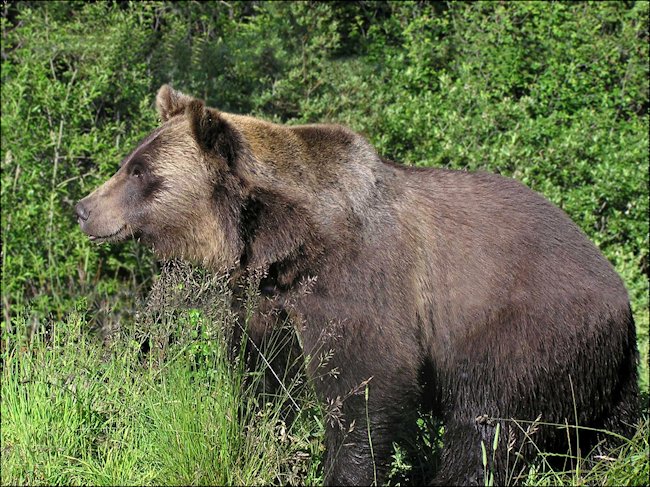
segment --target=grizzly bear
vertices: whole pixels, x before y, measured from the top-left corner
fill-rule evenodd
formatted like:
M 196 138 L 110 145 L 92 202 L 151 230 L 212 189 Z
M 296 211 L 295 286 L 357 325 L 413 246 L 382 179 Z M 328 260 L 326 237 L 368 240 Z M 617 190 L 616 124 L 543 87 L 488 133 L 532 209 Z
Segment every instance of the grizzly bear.
M 293 322 L 305 357 L 305 366 L 321 401 L 338 414 L 326 426 L 324 473 L 326 484 L 366 484 L 386 482 L 394 443 L 412 433 L 423 407 L 444 421 L 443 447 L 435 484 L 483 484 L 482 443 L 490 450 L 499 431 L 497 451 L 487 457 L 496 482 L 505 482 L 517 450 L 530 457 L 523 431 L 533 421 L 598 428 L 626 434 L 637 417 L 637 351 L 634 325 L 626 289 L 612 266 L 561 209 L 518 182 L 498 175 L 404 166 L 382 158 L 365 138 L 340 125 L 282 126 L 250 117 L 221 112 L 164 85 L 155 100 L 162 123 L 123 160 L 116 174 L 75 206 L 81 228 L 94 242 L 116 242 L 134 236 L 152 247 L 160 258 L 178 257 L 214 269 L 227 269 L 234 279 L 254 270 L 265 272 L 260 289 L 269 320 L 283 313 Z M 532 438 L 539 450 L 567 452 L 567 430 L 541 426 Z M 583 453 L 588 452 L 594 438 L 579 438 Z M 271 331 L 273 321 L 261 326 Z

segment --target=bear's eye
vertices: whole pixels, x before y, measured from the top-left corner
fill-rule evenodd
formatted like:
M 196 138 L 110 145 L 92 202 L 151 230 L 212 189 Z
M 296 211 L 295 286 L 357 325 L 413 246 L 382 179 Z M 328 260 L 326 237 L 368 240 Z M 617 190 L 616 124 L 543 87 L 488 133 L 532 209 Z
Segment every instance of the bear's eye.
M 143 173 L 143 169 L 139 166 L 135 166 L 137 167 L 134 167 L 131 173 L 132 176 L 137 178 L 141 177 Z

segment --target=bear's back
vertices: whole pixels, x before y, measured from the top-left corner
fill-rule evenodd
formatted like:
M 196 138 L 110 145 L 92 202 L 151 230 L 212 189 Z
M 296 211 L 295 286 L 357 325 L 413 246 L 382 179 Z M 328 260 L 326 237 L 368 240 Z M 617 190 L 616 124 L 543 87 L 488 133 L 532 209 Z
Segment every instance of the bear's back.
M 472 334 L 472 329 L 486 330 L 486 322 L 508 322 L 511 330 L 493 330 L 497 335 L 522 332 L 521 341 L 539 334 L 550 340 L 559 327 L 569 327 L 556 335 L 567 338 L 567 333 L 602 332 L 608 317 L 629 312 L 627 290 L 613 267 L 581 230 L 564 212 L 542 196 L 516 181 L 499 175 L 436 169 L 417 170 L 405 168 L 403 172 L 404 197 L 396 204 L 407 232 L 417 234 L 421 244 L 415 246 L 419 253 L 415 273 L 421 273 L 423 268 L 431 279 L 418 291 L 427 295 L 430 308 L 421 312 L 434 315 L 434 323 L 446 323 L 443 336 L 435 339 L 456 342 Z

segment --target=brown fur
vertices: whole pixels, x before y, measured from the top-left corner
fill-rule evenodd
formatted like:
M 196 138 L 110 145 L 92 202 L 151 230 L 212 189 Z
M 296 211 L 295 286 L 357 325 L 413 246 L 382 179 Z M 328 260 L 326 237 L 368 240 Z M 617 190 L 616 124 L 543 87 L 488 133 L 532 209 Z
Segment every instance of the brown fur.
M 325 471 L 328 484 L 369 484 L 376 468 L 379 482 L 385 481 L 393 442 L 412 431 L 419 405 L 425 404 L 446 421 L 445 448 L 436 483 L 482 483 L 481 440 L 491 446 L 495 422 L 476 421 L 476 417 L 511 418 L 573 424 L 575 407 L 580 425 L 626 432 L 626 424 L 636 420 L 636 334 L 625 289 L 611 265 L 561 210 L 519 183 L 496 175 L 404 167 L 381 159 L 367 141 L 345 127 L 330 125 L 287 127 L 207 108 L 201 102 L 163 85 L 156 100 L 163 124 L 128 157 L 116 175 L 77 206 L 83 231 L 113 241 L 138 234 L 163 257 L 177 256 L 242 275 L 255 268 L 266 271 L 264 308 L 289 315 L 295 323 L 318 394 L 343 420 L 327 424 Z M 540 448 L 561 449 L 563 440 L 554 428 L 541 429 L 535 439 Z M 506 422 L 494 466 L 498 482 L 505 479 Z M 335 353 L 322 370 L 316 370 L 320 356 L 331 349 Z M 260 317 L 279 314 L 259 314 L 258 331 L 274 327 Z M 138 161 L 144 164 L 144 174 L 131 174 Z M 368 403 L 359 386 L 368 381 Z M 368 427 L 371 435 L 374 461 L 369 454 Z

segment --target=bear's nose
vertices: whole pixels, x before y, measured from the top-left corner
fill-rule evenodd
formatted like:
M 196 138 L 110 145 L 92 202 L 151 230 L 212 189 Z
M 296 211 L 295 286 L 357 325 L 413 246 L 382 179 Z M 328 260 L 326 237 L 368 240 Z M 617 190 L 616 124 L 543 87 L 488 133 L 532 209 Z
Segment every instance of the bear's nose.
M 83 221 L 87 220 L 89 216 L 89 212 L 85 206 L 80 202 L 75 206 L 75 211 L 77 216 L 79 220 Z

